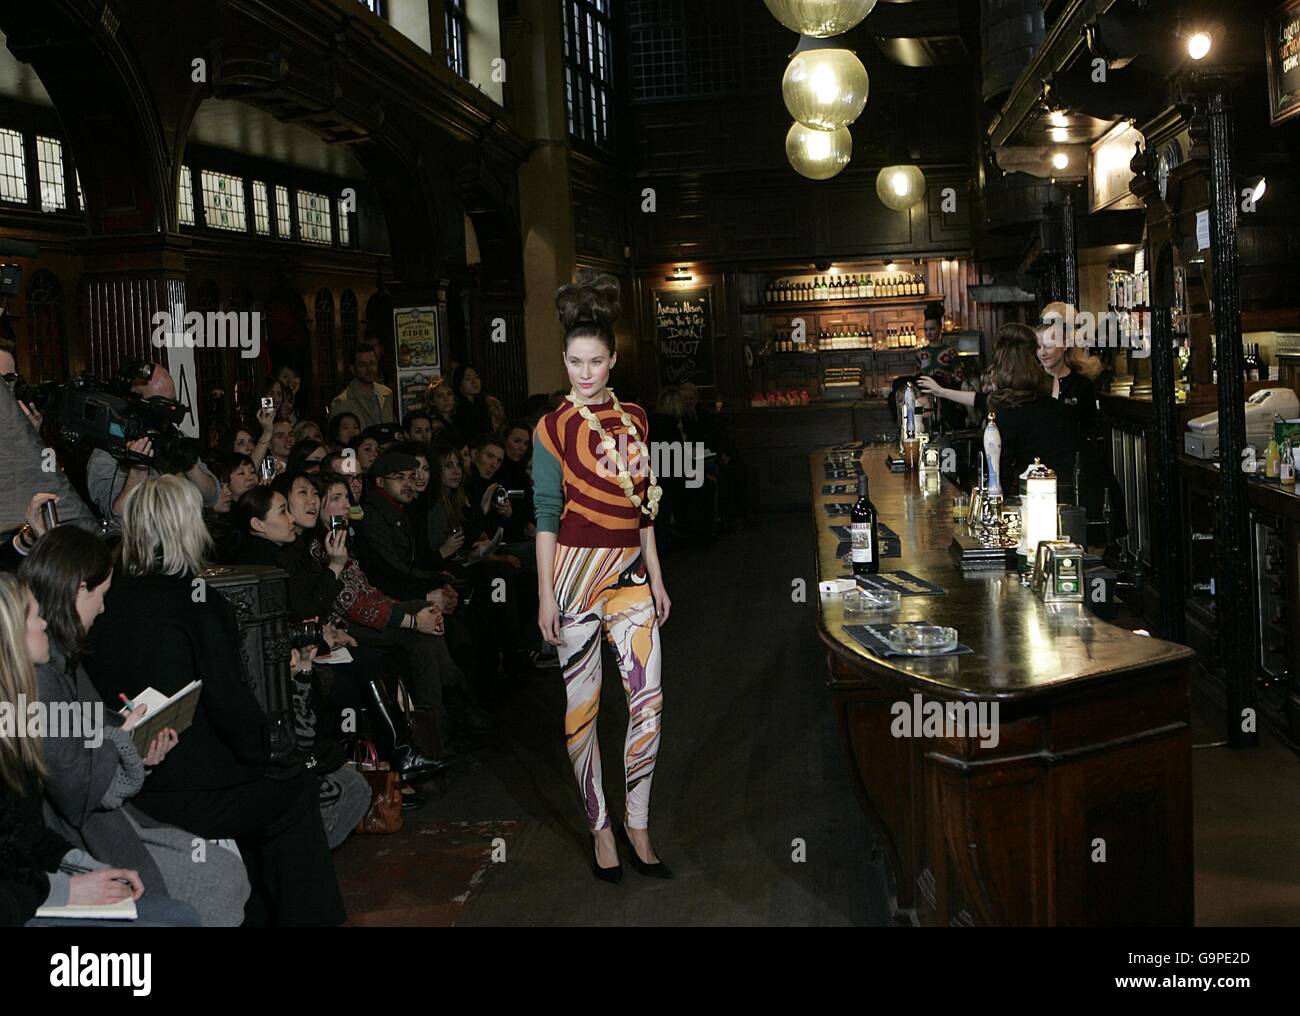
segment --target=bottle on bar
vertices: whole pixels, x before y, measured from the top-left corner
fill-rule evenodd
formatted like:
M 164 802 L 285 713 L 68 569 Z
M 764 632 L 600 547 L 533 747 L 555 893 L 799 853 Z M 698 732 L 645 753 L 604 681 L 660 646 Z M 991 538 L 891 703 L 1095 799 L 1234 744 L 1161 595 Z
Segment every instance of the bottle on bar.
M 867 274 L 864 289 L 864 298 L 871 299 L 875 298 L 875 286 L 873 278 L 871 274 Z
M 854 575 L 878 573 L 879 569 L 879 559 L 877 533 L 878 514 L 868 495 L 868 477 L 864 474 L 859 477 L 858 498 L 852 509 L 850 519 L 851 551 L 852 570 Z

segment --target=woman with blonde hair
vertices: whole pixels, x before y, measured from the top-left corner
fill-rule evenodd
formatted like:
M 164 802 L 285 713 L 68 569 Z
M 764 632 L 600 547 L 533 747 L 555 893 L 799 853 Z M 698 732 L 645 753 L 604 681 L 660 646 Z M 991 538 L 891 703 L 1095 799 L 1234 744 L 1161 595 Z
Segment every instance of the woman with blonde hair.
M 136 683 L 170 696 L 195 679 L 203 682 L 198 704 L 184 738 L 153 773 L 132 803 L 153 819 L 193 831 L 204 839 L 234 839 L 247 867 L 252 893 L 245 910 L 245 923 L 283 926 L 338 925 L 346 918 L 322 822 L 316 777 L 305 771 L 274 767 L 268 721 L 247 683 L 241 655 L 242 640 L 233 605 L 200 574 L 209 544 L 195 488 L 176 475 L 149 479 L 130 492 L 124 506 L 118 574 L 104 602 L 105 613 L 89 634 L 84 664 L 100 695 L 115 702 L 122 674 L 132 674 Z
M 0 733 L 0 926 L 43 925 L 63 922 L 33 918 L 40 906 L 99 905 L 135 900 L 138 918 L 134 925 L 197 926 L 198 916 L 187 905 L 164 898 L 146 897 L 138 872 L 107 866 L 63 838 L 44 824 L 42 792 L 47 774 L 43 754 L 43 732 L 25 731 Z M 25 583 L 12 574 L 0 573 L 0 701 L 19 707 L 16 719 L 26 723 L 28 713 L 20 704 L 39 700 L 34 666 L 48 662 L 49 640 L 37 602 Z M 76 926 L 107 924 L 123 926 L 125 922 L 77 922 Z

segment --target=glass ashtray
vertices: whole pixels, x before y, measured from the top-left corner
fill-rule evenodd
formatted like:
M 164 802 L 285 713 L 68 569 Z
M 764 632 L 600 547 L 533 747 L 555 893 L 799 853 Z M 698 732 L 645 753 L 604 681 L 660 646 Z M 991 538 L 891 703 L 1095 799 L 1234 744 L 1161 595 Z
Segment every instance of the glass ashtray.
M 896 625 L 883 634 L 890 648 L 899 653 L 917 656 L 936 655 L 949 652 L 958 646 L 957 630 L 950 627 L 928 625 Z
M 866 590 L 861 588 L 847 591 L 842 599 L 845 617 L 861 617 L 897 609 L 901 601 L 901 594 L 893 590 Z

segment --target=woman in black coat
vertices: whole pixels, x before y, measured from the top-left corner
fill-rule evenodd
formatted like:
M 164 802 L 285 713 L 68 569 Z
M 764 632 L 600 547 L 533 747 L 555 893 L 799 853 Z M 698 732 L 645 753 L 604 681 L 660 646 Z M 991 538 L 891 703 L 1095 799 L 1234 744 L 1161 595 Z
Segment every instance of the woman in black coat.
M 319 809 L 317 780 L 302 769 L 273 767 L 268 721 L 248 686 L 240 653 L 241 638 L 233 606 L 218 592 L 206 587 L 198 576 L 208 547 L 197 489 L 180 477 L 164 476 L 144 482 L 127 500 L 117 579 L 105 600 L 105 613 L 88 637 L 87 669 L 102 697 L 116 699 L 120 674 L 129 672 L 164 694 L 173 694 L 196 678 L 204 683 L 191 726 L 134 801 L 145 814 L 211 839 L 234 838 L 247 867 L 253 893 L 246 910 L 246 923 L 285 926 L 338 925 L 346 918 Z
M 459 365 L 452 374 L 452 385 L 456 400 L 456 406 L 452 421 L 454 429 L 463 440 L 468 441 L 479 435 L 495 430 L 482 386 L 481 376 L 475 368 L 469 365 Z

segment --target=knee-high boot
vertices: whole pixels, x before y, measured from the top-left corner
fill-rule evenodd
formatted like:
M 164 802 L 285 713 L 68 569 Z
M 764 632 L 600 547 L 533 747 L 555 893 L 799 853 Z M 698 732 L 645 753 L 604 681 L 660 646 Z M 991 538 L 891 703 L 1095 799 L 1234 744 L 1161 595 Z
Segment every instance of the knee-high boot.
M 436 774 L 450 768 L 451 762 L 447 759 L 432 759 L 422 754 L 414 745 L 406 719 L 381 684 L 375 680 L 369 680 L 368 687 L 374 710 L 372 730 L 377 750 L 381 758 L 389 762 L 390 766 L 404 777 L 411 778 Z

